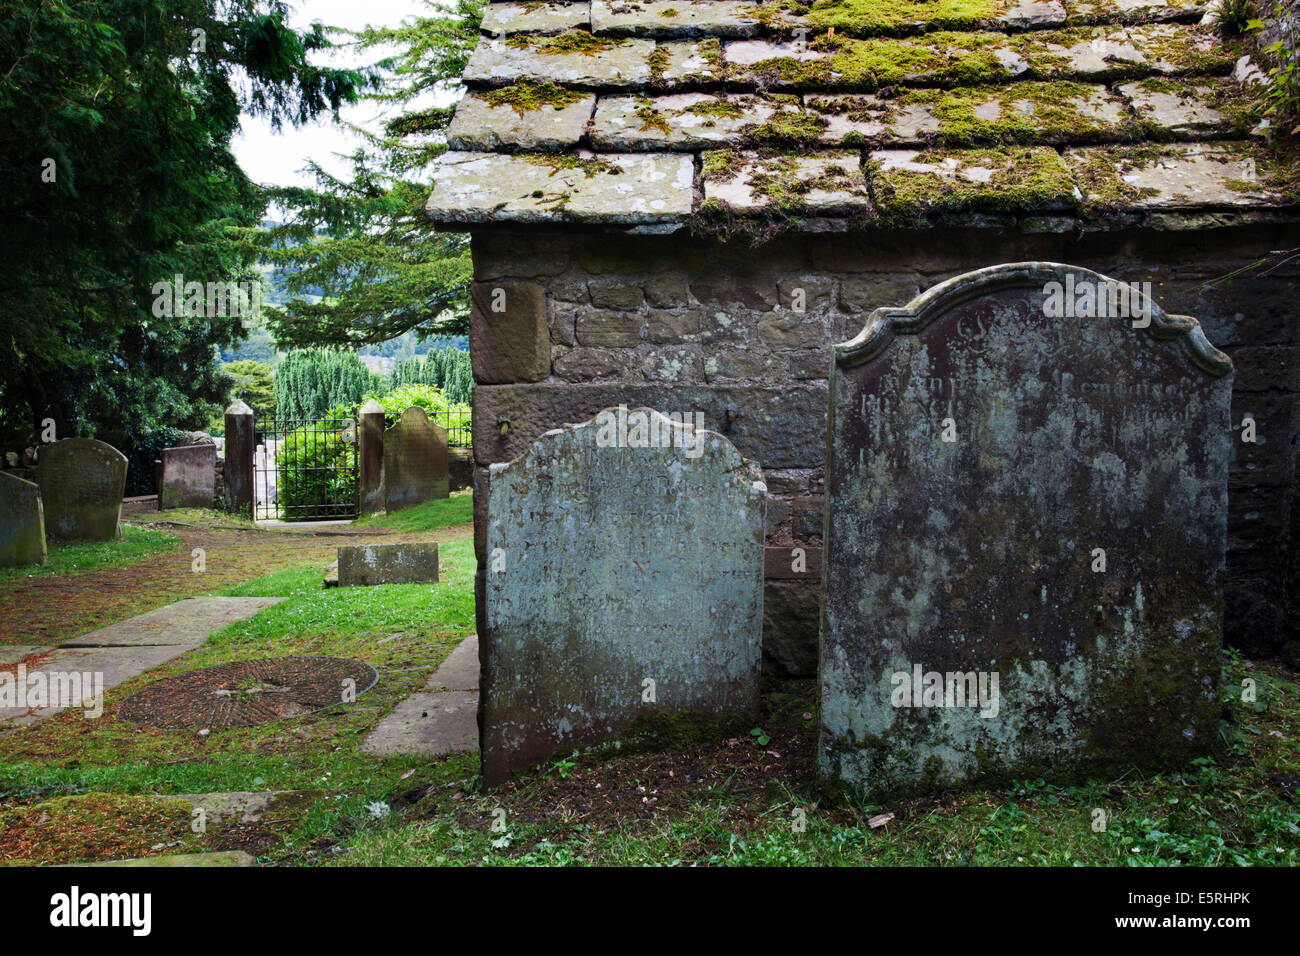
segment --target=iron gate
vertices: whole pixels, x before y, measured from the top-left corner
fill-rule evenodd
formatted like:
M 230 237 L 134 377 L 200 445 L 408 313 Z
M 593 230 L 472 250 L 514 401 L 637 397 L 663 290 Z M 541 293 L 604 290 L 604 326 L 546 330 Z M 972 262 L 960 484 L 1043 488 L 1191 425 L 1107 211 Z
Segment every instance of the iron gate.
M 254 520 L 300 521 L 356 518 L 359 512 L 358 422 L 351 418 L 289 419 L 268 417 L 255 419 L 254 484 Z

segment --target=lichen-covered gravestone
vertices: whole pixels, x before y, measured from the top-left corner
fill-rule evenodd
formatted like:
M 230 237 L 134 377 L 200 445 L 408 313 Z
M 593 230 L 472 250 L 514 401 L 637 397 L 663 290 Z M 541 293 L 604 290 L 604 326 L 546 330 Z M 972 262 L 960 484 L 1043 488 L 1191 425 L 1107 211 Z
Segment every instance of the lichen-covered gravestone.
M 943 283 L 901 309 L 877 309 L 855 340 L 835 348 L 831 383 L 822 641 L 820 771 L 874 793 L 906 792 L 966 781 L 1042 776 L 1060 779 L 1130 766 L 1163 767 L 1210 749 L 1218 729 L 1231 362 L 1209 344 L 1194 319 L 1164 315 L 1152 301 L 1135 295 L 1125 309 L 1116 283 L 1081 269 L 1034 263 L 987 268 Z
M 162 473 L 159 488 L 159 509 L 182 508 L 212 508 L 214 502 L 216 478 L 216 445 L 205 443 L 164 449 L 162 453 Z
M 121 452 L 104 442 L 86 438 L 71 438 L 40 447 L 37 476 L 43 502 L 47 532 L 51 538 L 62 539 L 109 540 L 116 537 L 127 470 L 127 459 Z
M 38 485 L 0 471 L 0 567 L 6 567 L 44 564 L 47 556 L 42 503 Z
M 488 787 L 554 753 L 593 745 L 625 735 L 628 740 L 682 725 L 707 730 L 752 721 L 757 712 L 761 641 L 765 488 L 757 465 L 744 459 L 726 438 L 648 409 L 603 411 L 589 422 L 546 432 L 519 459 L 490 467 L 484 576 L 486 632 L 480 635 L 483 776 Z
M 447 430 L 430 421 L 424 409 L 413 405 L 405 410 L 399 422 L 385 432 L 383 448 L 385 507 L 389 512 L 434 498 L 449 497 Z

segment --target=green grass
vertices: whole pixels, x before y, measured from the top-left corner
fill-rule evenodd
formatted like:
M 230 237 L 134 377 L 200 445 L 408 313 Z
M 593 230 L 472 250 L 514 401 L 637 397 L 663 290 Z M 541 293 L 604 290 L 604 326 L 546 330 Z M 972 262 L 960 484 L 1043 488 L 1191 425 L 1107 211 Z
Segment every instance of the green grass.
M 474 627 L 472 540 L 460 538 L 440 547 L 441 581 L 435 584 L 322 589 L 320 568 L 315 565 L 269 574 L 232 590 L 242 594 L 289 594 L 288 600 L 215 633 L 204 646 L 108 692 L 104 717 L 91 721 L 71 710 L 0 740 L 0 804 L 23 803 L 78 793 L 167 794 L 241 790 L 318 789 L 322 792 L 272 855 L 277 861 L 304 862 L 317 841 L 334 842 L 375 822 L 366 806 L 413 787 L 475 778 L 478 755 L 463 755 L 439 761 L 409 756 L 378 758 L 359 751 L 364 736 L 405 697 L 419 690 L 431 672 Z M 295 719 L 201 735 L 194 731 L 140 728 L 115 718 L 116 705 L 126 696 L 155 680 L 231 661 L 290 655 L 341 656 L 367 661 L 380 671 L 380 683 L 354 702 Z
M 77 541 L 65 543 L 50 542 L 46 564 L 37 566 L 0 569 L 0 582 L 21 578 L 83 573 L 113 567 L 119 567 L 175 549 L 181 544 L 178 538 L 165 532 L 121 523 L 121 535 L 112 541 L 98 542 Z
M 730 792 L 729 783 L 697 794 L 684 809 L 639 821 L 631 814 L 595 825 L 574 817 L 565 806 L 575 795 L 551 800 L 546 789 L 561 767 L 543 768 L 510 793 L 451 801 L 437 793 L 406 822 L 396 818 L 357 833 L 333 865 L 742 865 L 1193 866 L 1300 865 L 1300 740 L 1300 685 L 1274 665 L 1249 665 L 1232 652 L 1226 656 L 1224 750 L 1177 772 L 1148 776 L 1130 775 L 1065 787 L 1027 779 L 1004 789 L 945 794 L 882 805 L 831 796 L 812 785 L 799 789 L 773 777 L 762 797 Z M 666 782 L 627 759 L 615 782 L 652 793 Z M 1238 689 L 1243 675 L 1258 681 L 1261 703 L 1241 703 Z M 584 757 L 561 774 L 580 781 L 600 768 Z M 498 806 L 506 811 L 506 832 L 493 832 L 488 824 Z M 893 820 L 875 829 L 867 821 L 884 811 L 896 814 Z M 737 825 L 737 813 L 755 812 L 756 826 Z M 799 833 L 793 825 L 796 808 L 805 812 L 806 829 Z M 538 819 L 531 806 L 553 807 Z M 1096 829 L 1099 810 L 1105 815 L 1105 829 Z M 598 778 L 608 788 L 611 774 Z
M 748 789 L 733 781 L 727 747 L 704 743 L 669 757 L 634 755 L 603 761 L 591 755 L 559 759 L 495 794 L 481 795 L 477 753 L 442 758 L 369 756 L 358 749 L 366 734 L 405 697 L 421 689 L 429 674 L 474 627 L 472 541 L 460 537 L 441 546 L 441 580 L 435 584 L 323 590 L 316 564 L 266 574 L 223 593 L 286 595 L 286 601 L 218 632 L 203 646 L 110 692 L 99 721 L 70 711 L 0 739 L 0 804 L 21 806 L 73 794 L 169 794 L 240 790 L 301 789 L 319 791 L 263 861 L 291 865 L 949 865 L 1296 865 L 1300 859 L 1300 687 L 1289 671 L 1226 654 L 1221 752 L 1172 773 L 1090 781 L 1069 787 L 1025 779 L 1010 786 L 879 804 L 831 794 L 776 769 L 755 771 Z M 157 679 L 230 661 L 297 654 L 352 657 L 376 666 L 381 683 L 350 704 L 291 720 L 208 734 L 135 727 L 115 719 L 120 699 Z M 767 693 L 763 726 L 782 750 L 812 723 L 801 716 L 813 706 L 797 694 Z M 666 769 L 684 766 L 722 764 L 715 781 L 667 792 Z M 614 786 L 629 797 L 617 813 L 583 808 L 588 797 Z M 455 498 L 408 510 L 428 527 L 442 522 L 457 504 Z M 666 802 L 654 815 L 627 811 L 661 788 Z M 1241 702 L 1239 687 L 1246 676 L 1258 682 L 1258 703 Z M 504 833 L 489 827 L 498 807 L 506 812 Z M 755 742 L 741 738 L 732 752 L 754 754 Z M 875 829 L 867 822 L 885 811 L 896 817 Z M 792 825 L 798 810 L 807 818 L 802 833 Z M 1093 829 L 1098 810 L 1106 814 L 1105 830 Z
M 251 597 L 296 597 L 319 593 L 323 587 L 324 569 L 322 565 L 313 563 L 306 565 L 279 570 L 246 582 L 219 590 L 215 593 L 222 596 Z
M 456 493 L 445 499 L 433 499 L 395 512 L 364 516 L 355 522 L 355 527 L 362 529 L 372 527 L 407 533 L 438 530 L 446 527 L 469 524 L 473 522 L 473 493 L 467 489 Z

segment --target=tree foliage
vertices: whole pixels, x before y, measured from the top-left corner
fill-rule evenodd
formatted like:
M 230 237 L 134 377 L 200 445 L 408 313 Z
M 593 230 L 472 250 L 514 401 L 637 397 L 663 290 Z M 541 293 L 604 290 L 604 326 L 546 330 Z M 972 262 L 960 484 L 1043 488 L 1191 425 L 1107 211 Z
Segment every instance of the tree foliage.
M 325 348 L 290 351 L 284 358 L 275 371 L 274 388 L 278 418 L 291 420 L 324 418 L 333 408 L 359 404 L 365 396 L 381 388 L 383 383 L 382 377 L 370 371 L 360 360 L 355 352 L 342 349 Z
M 390 386 L 395 388 L 407 384 L 421 384 L 437 386 L 445 392 L 450 402 L 468 405 L 471 400 L 473 382 L 469 352 L 459 349 L 443 349 L 430 352 L 422 360 L 417 357 L 408 359 L 394 367 Z
M 361 72 L 312 66 L 307 55 L 330 45 L 323 26 L 297 32 L 286 25 L 286 6 L 276 0 L 7 0 L 0 12 L 0 160 L 5 188 L 0 197 L 0 406 L 11 424 L 54 418 L 61 434 L 95 434 L 124 444 L 162 424 L 198 427 L 230 384 L 215 363 L 215 351 L 243 338 L 240 317 L 174 317 L 154 315 L 153 285 L 178 274 L 195 281 L 229 281 L 254 277 L 246 243 L 235 241 L 234 230 L 259 224 L 265 199 L 235 163 L 229 145 L 242 111 L 269 117 L 272 123 L 299 123 L 356 98 L 368 82 Z
M 462 72 L 478 39 L 483 0 L 457 0 L 454 10 L 427 0 L 428 15 L 408 18 L 398 27 L 370 28 L 353 35 L 359 50 L 399 50 L 375 64 L 384 81 L 380 90 L 366 96 L 398 111 L 377 136 L 353 125 L 364 144 L 350 157 L 351 178 L 343 181 L 313 164 L 316 189 L 284 188 L 272 191 L 274 202 L 291 213 L 289 222 L 260 232 L 255 240 L 263 259 L 280 267 L 282 283 L 291 296 L 284 305 L 267 307 L 268 321 L 281 347 L 358 346 L 384 342 L 413 329 L 425 335 L 464 332 L 468 320 L 467 292 L 471 273 L 467 240 L 462 234 L 437 233 L 423 211 L 431 188 L 431 163 L 445 151 L 445 132 L 455 106 L 429 106 L 427 101 L 454 103 Z
M 224 364 L 223 370 L 233 381 L 230 393 L 231 398 L 243 400 L 258 417 L 268 417 L 274 414 L 276 403 L 273 373 L 269 365 L 261 362 L 245 359 Z

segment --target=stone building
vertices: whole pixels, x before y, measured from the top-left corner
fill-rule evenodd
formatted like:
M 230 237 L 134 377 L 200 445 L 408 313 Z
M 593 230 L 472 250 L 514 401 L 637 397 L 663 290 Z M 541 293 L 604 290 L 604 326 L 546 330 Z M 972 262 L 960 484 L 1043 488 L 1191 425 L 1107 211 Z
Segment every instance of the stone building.
M 489 3 L 428 209 L 440 227 L 471 233 L 475 277 L 472 331 L 476 489 L 482 489 L 488 464 L 513 459 L 541 432 L 621 403 L 703 413 L 705 423 L 762 466 L 770 490 L 764 656 L 779 673 L 815 674 L 830 345 L 853 337 L 876 307 L 899 306 L 944 279 L 999 262 L 1046 261 L 1082 266 L 1124 283 L 1146 283 L 1167 312 L 1194 316 L 1236 365 L 1232 422 L 1254 419 L 1257 442 L 1235 441 L 1230 482 L 1227 638 L 1250 653 L 1298 658 L 1290 607 L 1300 516 L 1293 510 L 1297 421 L 1297 263 L 1273 253 L 1298 247 L 1295 161 L 1262 137 L 1247 46 L 1224 36 L 1202 4 L 1181 0 L 979 0 L 908 4 L 855 0 L 809 6 L 721 0 Z M 785 558 L 794 545 L 807 549 L 811 574 L 788 575 Z

